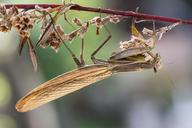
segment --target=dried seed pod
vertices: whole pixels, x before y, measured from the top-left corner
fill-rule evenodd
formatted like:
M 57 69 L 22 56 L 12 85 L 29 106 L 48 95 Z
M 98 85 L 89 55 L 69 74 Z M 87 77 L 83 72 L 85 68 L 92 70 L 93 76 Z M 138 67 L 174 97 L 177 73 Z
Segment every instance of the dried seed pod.
M 72 22 L 78 26 L 82 26 L 82 21 L 78 18 L 77 17 L 73 19 Z
M 76 37 L 79 36 L 82 40 L 84 38 L 85 34 L 87 31 L 89 26 L 89 22 L 84 22 L 86 23 L 83 23 L 81 27 L 76 30 L 72 31 L 71 33 L 67 34 L 64 36 L 64 40 L 71 41 Z
M 6 9 L 5 5 L 2 5 L 1 3 L 0 8 L 0 30 L 1 32 L 5 32 L 10 31 L 12 27 L 11 18 L 16 15 L 18 14 L 18 9 L 14 6 L 8 9 Z
M 120 49 L 123 50 L 128 49 L 129 48 L 131 43 L 133 42 L 130 41 L 121 41 L 120 44 Z
M 4 20 L 0 21 L 0 31 L 2 32 L 6 32 L 10 31 L 12 26 L 11 27 L 11 23 Z
M 60 46 L 63 42 L 64 41 L 62 37 L 63 37 L 64 33 L 64 32 L 61 26 L 60 25 L 56 25 L 58 26 L 55 26 L 55 30 L 53 27 L 52 31 L 48 32 L 51 33 L 47 35 L 49 36 L 46 36 L 45 40 L 42 42 L 41 42 L 40 46 L 44 48 L 50 46 L 52 47 L 50 48 L 52 48 L 57 52 Z
M 0 16 L 1 18 L 5 16 L 7 14 L 5 5 L 4 4 L 0 4 Z
M 35 5 L 35 11 L 37 11 L 43 14 L 47 14 L 49 11 L 49 10 L 53 9 L 49 7 L 47 8 L 43 8 L 37 5 Z
M 41 28 L 42 32 L 42 35 L 41 33 L 38 41 L 36 45 L 36 46 L 40 46 L 44 48 L 45 48 L 50 45 L 47 43 L 47 40 L 50 35 L 54 30 L 54 26 L 53 23 L 50 23 L 46 25 L 45 28 Z
M 154 31 L 146 28 L 145 27 L 142 31 L 143 34 L 148 36 L 152 36 L 154 33 Z
M 109 21 L 112 23 L 116 24 L 120 22 L 123 18 L 122 16 L 116 15 L 112 15 L 110 16 L 109 17 Z
M 148 41 L 141 38 L 133 36 L 132 35 L 131 40 L 127 41 L 121 41 L 120 44 L 120 49 L 122 50 L 130 48 L 141 47 L 146 47 L 147 42 Z
M 104 23 L 102 18 L 100 17 L 94 17 L 90 22 L 90 24 L 92 24 L 96 26 L 96 33 L 98 36 L 100 32 L 99 32 L 102 27 L 103 27 Z
M 7 18 L 10 19 L 12 19 L 10 18 L 16 15 L 19 14 L 18 8 L 15 6 L 10 7 L 12 8 L 7 9 Z
M 30 36 L 30 31 L 33 27 L 33 23 L 34 25 L 35 20 L 34 20 L 30 17 L 29 13 L 19 13 L 19 14 L 11 18 L 12 23 L 13 27 L 15 27 L 18 32 L 19 32 L 20 38 L 19 50 L 19 54 L 21 54 L 23 47 L 26 42 L 30 40 L 29 36 Z M 29 43 L 28 42 L 29 50 L 31 58 L 32 58 L 33 53 L 32 55 L 31 53 L 32 53 L 33 50 L 31 50 L 32 46 L 31 40 L 29 45 Z M 35 70 L 37 69 L 35 68 L 34 68 Z M 32 59 L 30 59 L 32 60 L 34 59 Z
M 99 17 L 94 17 L 90 22 L 91 24 L 95 24 L 96 27 L 102 28 L 103 26 L 104 25 L 108 23 L 115 23 L 116 24 L 120 22 L 123 18 L 122 16 L 114 15 L 110 15 L 103 18 Z
M 102 27 L 103 25 L 103 19 L 100 17 L 95 17 L 89 22 L 92 24 L 93 24 L 97 27 Z
M 57 25 L 55 26 L 56 28 L 57 33 L 61 36 L 64 35 L 64 31 L 62 27 L 60 26 L 62 25 Z
M 96 34 L 99 35 L 99 32 L 100 30 L 105 24 L 110 23 L 115 23 L 115 24 L 119 22 L 120 22 L 120 21 L 122 18 L 122 16 L 114 15 L 109 15 L 111 16 L 107 16 L 103 18 L 99 17 L 94 17 L 91 21 L 90 19 L 90 24 L 97 26 L 96 27 Z
M 53 49 L 57 52 L 62 42 L 62 40 L 61 39 L 57 37 L 56 33 L 52 33 L 50 36 L 50 37 L 47 41 L 50 45 L 52 49 Z
M 22 12 L 20 13 L 12 18 L 11 17 L 12 23 L 12 24 L 17 30 L 21 36 L 25 37 L 29 37 L 30 35 L 30 30 L 32 29 L 35 22 L 35 19 L 31 17 L 31 14 L 26 12 Z
M 77 35 L 80 36 L 81 39 L 83 39 L 85 35 L 85 34 L 87 31 L 89 26 L 89 22 L 85 22 L 85 24 L 84 22 L 79 30 L 78 29 Z

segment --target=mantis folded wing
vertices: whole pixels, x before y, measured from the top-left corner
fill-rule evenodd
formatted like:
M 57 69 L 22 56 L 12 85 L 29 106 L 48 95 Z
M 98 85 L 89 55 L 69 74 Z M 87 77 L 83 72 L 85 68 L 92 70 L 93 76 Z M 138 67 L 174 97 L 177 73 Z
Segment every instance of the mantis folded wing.
M 154 60 L 145 62 L 141 62 L 129 64 L 118 64 L 114 65 L 108 64 L 99 64 L 101 65 L 96 64 L 88 66 L 83 67 L 63 74 L 48 81 L 35 88 L 20 100 L 17 102 L 16 107 L 17 111 L 22 112 L 26 112 L 30 110 L 34 109 L 46 103 L 54 100 L 73 92 L 83 88 L 96 82 L 100 81 L 109 77 L 113 75 L 112 74 L 120 72 L 126 72 L 135 71 L 154 68 L 158 63 L 159 65 L 159 58 L 155 58 Z
M 107 65 L 90 65 L 92 66 L 88 66 L 71 71 L 54 78 L 42 84 L 27 94 L 27 95 L 17 102 L 16 107 L 17 111 L 21 112 L 25 112 L 36 108 L 48 102 L 59 98 L 63 96 L 78 90 L 91 84 L 106 78 L 112 75 L 112 72 Z

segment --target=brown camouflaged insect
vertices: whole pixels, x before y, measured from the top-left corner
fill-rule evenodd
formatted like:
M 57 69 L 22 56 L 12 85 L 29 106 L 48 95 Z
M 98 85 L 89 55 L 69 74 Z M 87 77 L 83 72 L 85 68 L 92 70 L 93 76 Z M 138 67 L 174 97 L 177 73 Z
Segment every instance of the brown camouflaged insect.
M 141 60 L 136 61 L 132 61 L 130 57 L 137 56 L 143 53 L 145 53 L 150 50 L 148 49 L 144 48 L 134 48 L 123 51 L 125 52 L 120 52 L 124 57 L 118 57 L 120 53 L 116 53 L 117 57 L 116 58 L 115 55 L 110 59 L 104 62 L 104 60 L 101 61 L 97 59 L 97 64 L 86 66 L 63 74 L 44 83 L 39 86 L 27 94 L 27 95 L 17 102 L 16 107 L 17 111 L 21 112 L 25 112 L 36 108 L 50 101 L 54 100 L 85 87 L 98 81 L 100 81 L 109 77 L 116 73 L 121 72 L 139 71 L 142 70 L 155 68 L 158 69 L 161 67 L 161 60 L 159 56 L 157 54 L 156 58 L 151 58 L 151 60 L 145 61 Z M 125 58 L 125 53 L 127 55 Z M 112 58 L 114 57 L 117 59 Z
M 109 35 L 105 41 L 91 54 L 91 58 L 94 64 L 86 66 L 79 65 L 76 63 L 80 68 L 71 71 L 63 74 L 48 81 L 38 86 L 17 102 L 16 107 L 17 111 L 22 112 L 26 112 L 34 109 L 44 104 L 54 100 L 83 88 L 96 82 L 100 81 L 120 72 L 124 72 L 139 71 L 149 69 L 154 69 L 155 72 L 162 67 L 161 59 L 159 55 L 151 53 L 152 47 L 148 46 L 147 41 L 146 43 L 142 37 L 141 41 L 135 40 L 135 42 L 131 39 L 132 43 L 138 43 L 142 43 L 142 45 L 132 45 L 129 47 L 121 47 L 121 51 L 117 52 L 110 56 L 108 60 L 104 60 L 95 58 L 95 56 L 102 47 L 108 42 L 111 37 L 110 31 L 104 26 L 107 31 Z M 168 27 L 164 27 L 158 31 L 152 33 L 151 38 L 154 39 L 154 36 L 158 36 L 158 40 L 161 35 L 170 30 L 178 24 L 174 24 Z M 141 38 L 140 34 L 137 29 L 133 23 L 131 29 L 133 35 L 139 39 Z M 152 32 L 150 31 L 145 29 L 145 32 Z M 154 41 L 157 41 L 156 37 Z M 155 33 L 160 33 L 156 35 Z
M 150 49 L 146 47 L 131 48 L 118 52 L 114 54 L 107 60 L 96 59 L 95 56 L 100 49 L 106 44 L 111 37 L 111 35 L 107 28 L 105 27 L 109 34 L 108 38 L 92 53 L 91 58 L 93 60 L 94 64 L 92 65 L 80 67 L 82 65 L 79 65 L 80 68 L 74 70 L 63 74 L 44 83 L 37 87 L 17 102 L 16 107 L 17 111 L 22 112 L 26 112 L 30 110 L 34 109 L 50 101 L 52 101 L 80 89 L 96 82 L 104 79 L 111 76 L 116 73 L 121 72 L 137 71 L 140 70 L 155 68 L 159 69 L 159 68 L 161 64 L 160 58 L 158 55 L 154 58 L 151 57 L 151 59 L 147 61 L 145 61 L 145 56 L 142 56 L 142 59 L 135 60 L 131 58 L 136 58 L 140 55 L 149 51 L 150 51 Z
M 144 62 L 132 63 L 132 65 L 129 61 L 128 63 L 111 65 L 112 64 L 96 64 L 79 68 L 61 75 L 46 82 L 42 84 L 28 93 L 27 95 L 17 102 L 16 107 L 17 111 L 22 112 L 26 112 L 30 110 L 32 110 L 48 102 L 52 101 L 68 94 L 76 91 L 89 85 L 107 78 L 111 76 L 115 73 L 122 72 L 136 71 L 139 70 L 150 69 L 156 67 L 159 63 L 160 62 L 159 58 L 157 58 L 152 61 Z

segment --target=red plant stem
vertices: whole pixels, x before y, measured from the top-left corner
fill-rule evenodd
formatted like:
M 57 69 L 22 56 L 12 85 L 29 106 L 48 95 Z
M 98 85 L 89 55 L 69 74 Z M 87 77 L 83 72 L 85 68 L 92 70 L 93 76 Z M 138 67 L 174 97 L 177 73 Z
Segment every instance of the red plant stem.
M 94 12 L 103 13 L 109 14 L 118 15 L 129 17 L 135 17 L 141 19 L 151 20 L 155 20 L 159 21 L 175 23 L 176 22 L 182 22 L 184 24 L 192 24 L 192 20 L 185 20 L 178 18 L 173 18 L 161 16 L 155 15 L 151 15 L 142 13 L 138 13 L 131 11 L 122 11 L 109 9 L 105 9 L 92 7 L 87 7 L 76 4 L 71 8 L 71 10 L 84 11 Z M 58 7 L 63 5 L 60 4 L 6 4 L 6 7 L 9 8 L 12 6 L 15 6 L 22 9 L 34 9 L 35 7 L 35 5 L 37 5 L 43 8 L 47 8 L 49 7 L 53 8 Z

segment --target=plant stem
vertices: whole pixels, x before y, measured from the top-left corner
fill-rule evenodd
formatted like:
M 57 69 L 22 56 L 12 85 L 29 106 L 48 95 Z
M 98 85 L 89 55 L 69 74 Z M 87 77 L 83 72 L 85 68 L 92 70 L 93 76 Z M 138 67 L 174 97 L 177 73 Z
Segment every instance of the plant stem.
M 135 17 L 141 19 L 149 20 L 153 20 L 167 22 L 175 23 L 176 22 L 182 22 L 184 24 L 192 24 L 192 20 L 185 20 L 178 18 L 173 18 L 161 16 L 155 15 L 151 15 L 142 13 L 138 13 L 131 11 L 123 11 L 108 9 L 99 8 L 91 7 L 82 6 L 77 4 L 75 4 L 71 9 L 71 10 L 84 11 L 94 12 L 103 13 L 109 14 L 118 15 L 129 17 Z M 49 7 L 53 8 L 58 7 L 63 5 L 61 4 L 6 4 L 6 7 L 9 8 L 12 6 L 15 6 L 21 9 L 34 9 L 35 7 L 35 5 L 37 5 L 43 8 L 47 8 Z

